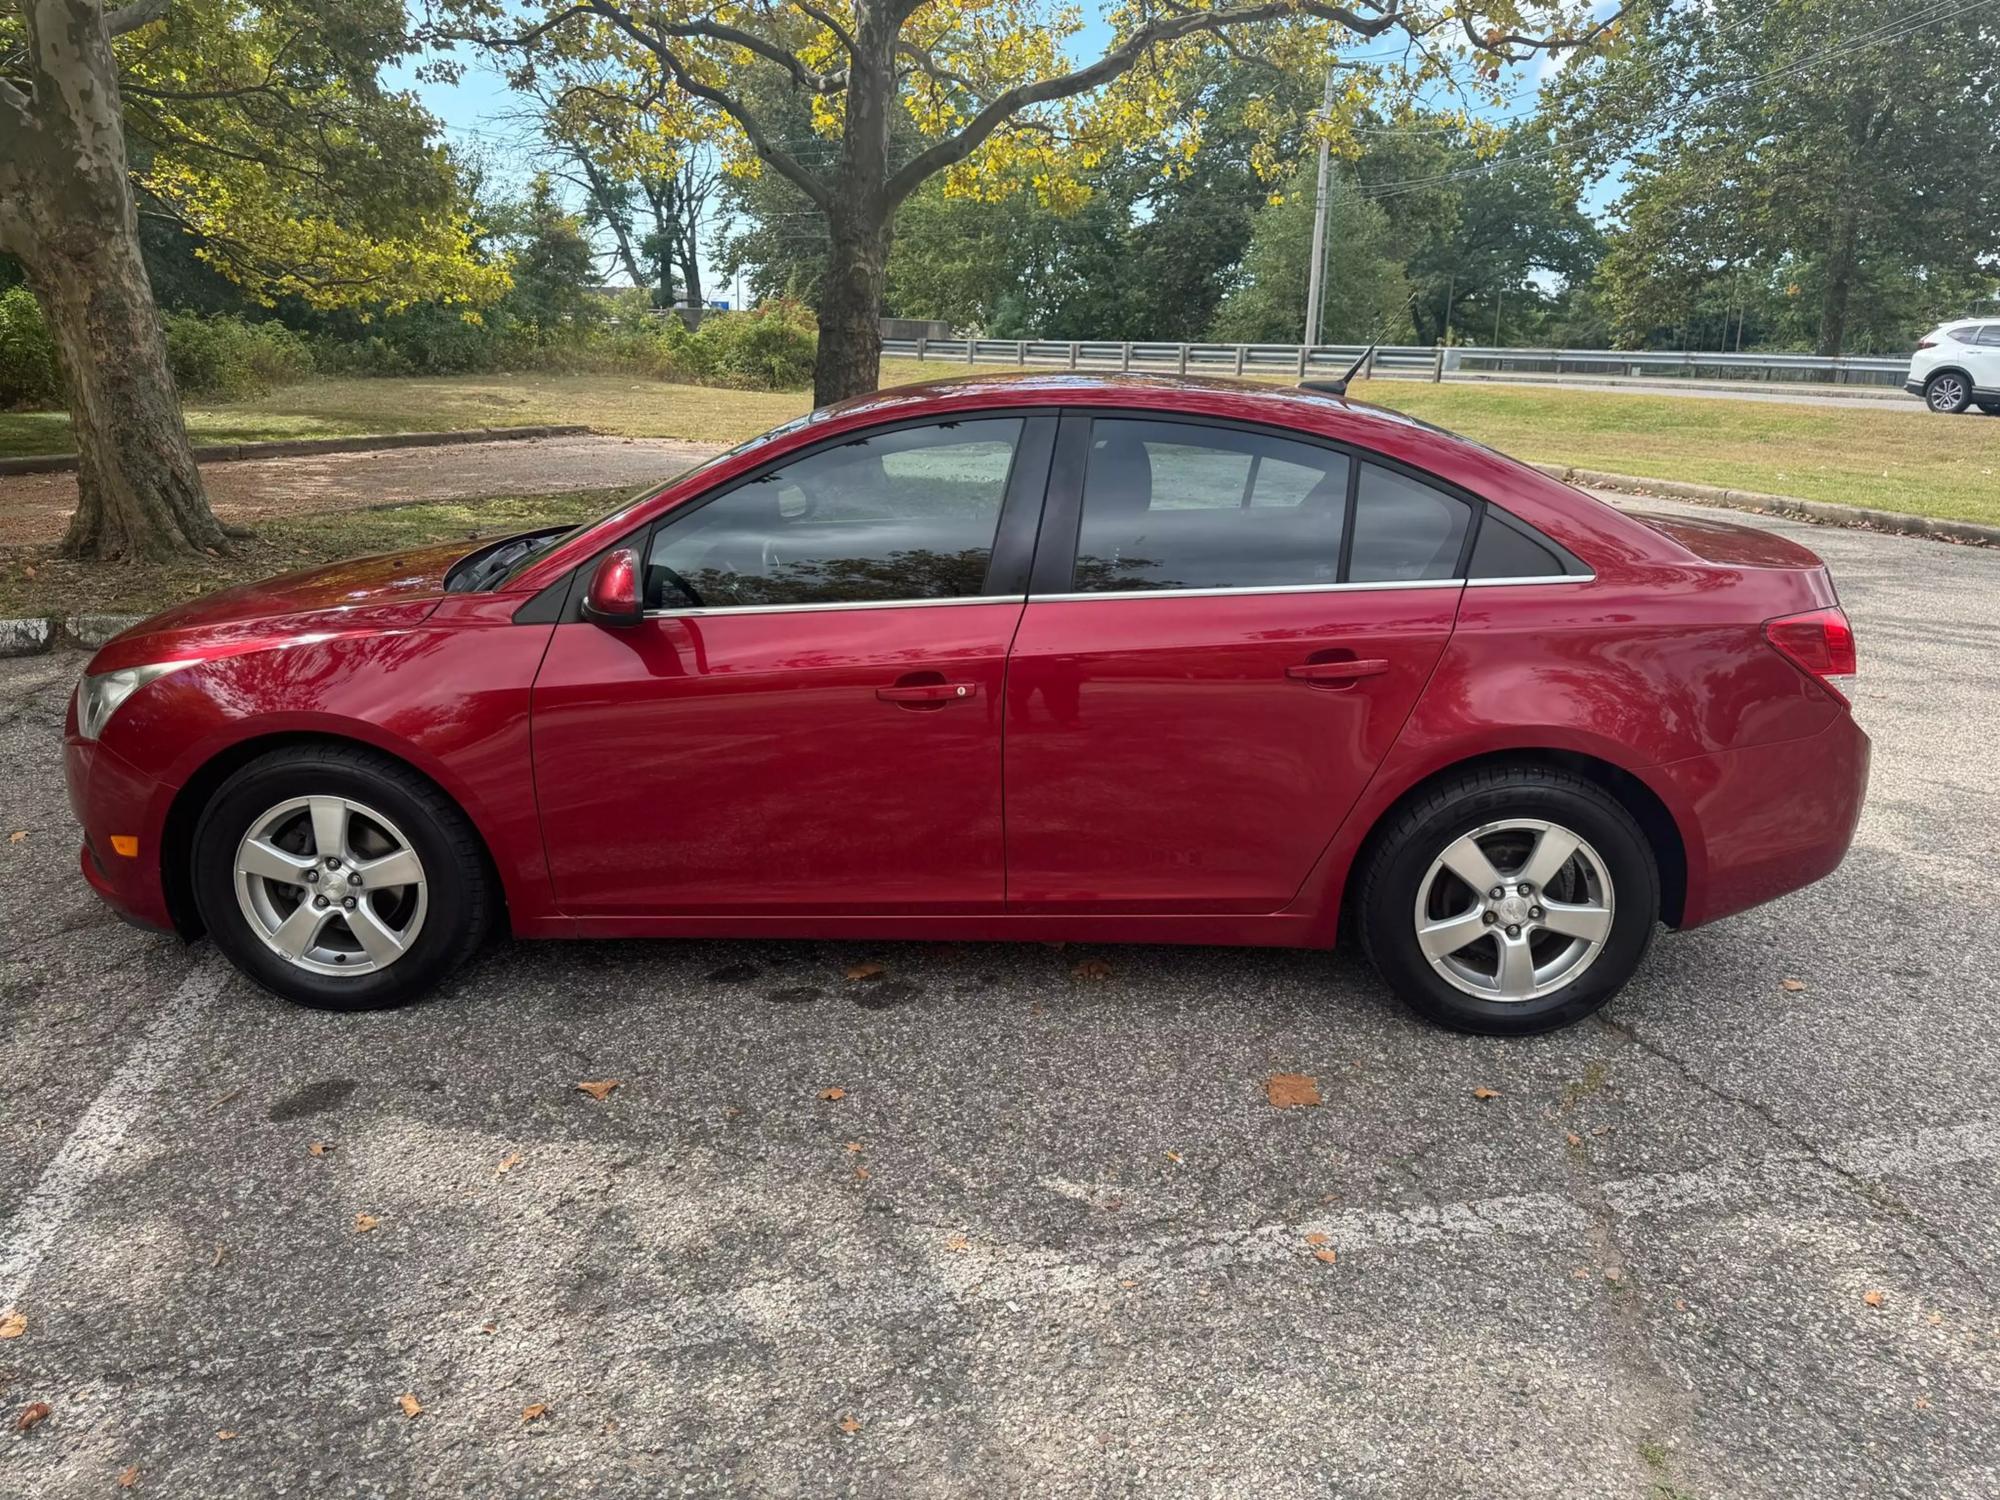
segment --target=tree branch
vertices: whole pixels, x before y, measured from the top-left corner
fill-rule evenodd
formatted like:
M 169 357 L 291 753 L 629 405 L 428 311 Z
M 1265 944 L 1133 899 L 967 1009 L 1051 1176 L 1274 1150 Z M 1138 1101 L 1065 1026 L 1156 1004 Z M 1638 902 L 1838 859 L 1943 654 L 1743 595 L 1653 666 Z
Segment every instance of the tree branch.
M 170 8 L 171 0 L 133 0 L 128 4 L 104 15 L 108 36 L 117 37 L 164 18 Z
M 1130 70 L 1150 48 L 1200 33 L 1218 33 L 1227 27 L 1299 15 L 1311 15 L 1333 20 L 1358 36 L 1371 39 L 1398 23 L 1400 0 L 1387 0 L 1376 14 L 1364 16 L 1342 6 L 1315 0 L 1266 0 L 1262 3 L 1233 8 L 1176 12 L 1139 26 L 1124 42 L 1093 63 L 1063 75 L 1007 89 L 988 102 L 959 132 L 927 148 L 892 176 L 887 186 L 890 203 L 898 203 L 930 176 L 965 159 L 1010 118 L 1032 105 L 1081 94 Z
M 851 57 L 854 51 L 854 41 L 850 34 L 829 11 L 806 0 L 792 0 L 796 7 L 832 33 Z
M 4 123 L 10 134 L 23 133 L 32 127 L 32 101 L 27 93 L 4 78 L 0 78 L 0 123 Z

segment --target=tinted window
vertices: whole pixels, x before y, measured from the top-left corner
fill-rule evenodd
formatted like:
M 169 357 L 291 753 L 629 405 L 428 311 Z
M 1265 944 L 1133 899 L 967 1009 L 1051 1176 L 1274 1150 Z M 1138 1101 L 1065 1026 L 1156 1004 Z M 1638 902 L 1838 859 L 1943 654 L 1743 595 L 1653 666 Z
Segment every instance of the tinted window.
M 1471 578 L 1523 578 L 1562 575 L 1565 571 L 1562 561 L 1551 548 L 1522 529 L 1502 520 L 1499 513 L 1489 505 L 1476 542 L 1469 572 Z
M 1294 586 L 1337 582 L 1350 464 L 1341 453 L 1258 432 L 1166 422 L 1112 419 L 1093 422 L 1073 587 L 1086 592 L 1150 589 Z
M 648 557 L 649 608 L 721 607 L 971 597 L 981 593 L 1014 454 L 1024 425 L 1020 419 L 987 419 L 871 434 L 783 465 L 655 531 Z
M 1371 464 L 1363 464 L 1358 487 L 1350 576 L 1354 582 L 1448 579 L 1459 576 L 1458 562 L 1471 513 L 1470 504 L 1400 473 Z
M 1978 342 L 1981 346 L 2000 346 L 2000 324 L 1985 326 L 1978 330 L 1979 335 Z
M 1958 342 L 1969 345 L 1979 342 L 1981 330 L 1978 326 L 1969 326 L 1950 330 L 1949 337 Z

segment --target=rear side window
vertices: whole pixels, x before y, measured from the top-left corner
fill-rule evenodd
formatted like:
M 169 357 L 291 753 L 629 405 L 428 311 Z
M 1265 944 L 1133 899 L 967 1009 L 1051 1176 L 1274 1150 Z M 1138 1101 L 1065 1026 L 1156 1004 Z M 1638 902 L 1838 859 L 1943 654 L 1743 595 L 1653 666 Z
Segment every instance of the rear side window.
M 1092 427 L 1072 588 L 1077 592 L 1299 586 L 1338 582 L 1351 464 L 1345 454 L 1261 432 L 1148 420 L 1097 419 Z
M 1978 330 L 1978 343 L 1982 346 L 2000 346 L 2000 324 L 1985 326 Z
M 1470 504 L 1400 472 L 1364 462 L 1359 476 L 1349 581 L 1358 582 L 1444 580 L 1459 577 L 1459 561 L 1472 512 Z
M 1476 542 L 1468 576 L 1474 579 L 1527 578 L 1564 575 L 1566 571 L 1563 561 L 1553 549 L 1521 528 L 1503 519 L 1501 513 L 1489 505 Z
M 1981 335 L 1985 330 L 1977 326 L 1970 326 L 1951 330 L 1948 336 L 1955 341 L 1968 345 L 1972 345 L 1981 341 Z
M 978 596 L 982 593 L 999 517 L 1023 423 L 1019 418 L 959 421 L 873 433 L 784 464 L 655 530 L 648 555 L 647 608 L 657 609 L 778 606 L 795 604 L 885 602 Z

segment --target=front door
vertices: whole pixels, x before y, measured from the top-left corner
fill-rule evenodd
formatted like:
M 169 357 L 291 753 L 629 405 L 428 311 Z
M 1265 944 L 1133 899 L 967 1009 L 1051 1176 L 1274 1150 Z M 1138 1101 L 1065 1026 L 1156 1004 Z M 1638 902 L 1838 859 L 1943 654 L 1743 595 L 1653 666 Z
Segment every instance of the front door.
M 1453 629 L 1473 508 L 1467 501 L 1338 448 L 1227 424 L 1104 415 L 1065 418 L 1029 602 L 1009 665 L 1006 765 L 1009 909 L 1022 912 L 1251 913 L 1284 909 L 1400 730 Z
M 1001 720 L 1007 651 L 1021 614 L 1025 563 L 994 558 L 1002 515 L 1040 506 L 1054 418 L 1006 415 L 878 429 L 825 444 L 667 514 L 644 543 L 648 616 L 636 627 L 558 624 L 533 695 L 535 783 L 557 902 L 571 916 L 942 914 L 998 910 L 1005 898 L 1001 806 Z

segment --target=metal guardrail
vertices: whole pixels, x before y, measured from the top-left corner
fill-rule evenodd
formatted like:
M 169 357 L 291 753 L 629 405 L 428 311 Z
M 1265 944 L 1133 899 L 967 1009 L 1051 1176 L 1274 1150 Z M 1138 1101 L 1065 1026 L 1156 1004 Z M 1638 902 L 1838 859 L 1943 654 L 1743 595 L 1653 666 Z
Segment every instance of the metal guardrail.
M 1376 378 L 1455 379 L 1506 378 L 1528 380 L 1764 382 L 1769 384 L 1900 389 L 1908 369 L 1908 358 L 1824 357 L 1811 355 L 1421 346 L 1377 347 L 1367 372 Z M 1217 374 L 1341 375 L 1362 354 L 1362 346 L 1027 340 L 921 339 L 884 339 L 883 355 L 930 361 L 1076 369 Z

